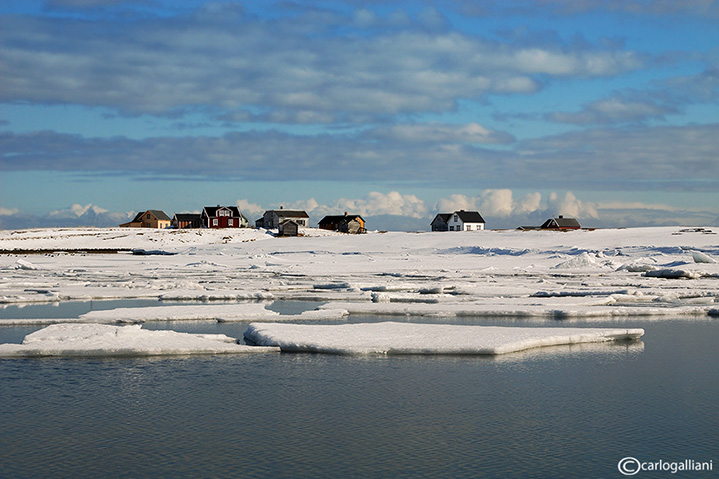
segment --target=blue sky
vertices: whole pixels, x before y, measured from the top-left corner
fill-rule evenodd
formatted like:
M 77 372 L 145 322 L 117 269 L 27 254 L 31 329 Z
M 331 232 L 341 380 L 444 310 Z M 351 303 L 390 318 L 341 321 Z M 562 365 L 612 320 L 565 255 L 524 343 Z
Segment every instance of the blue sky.
M 57 0 L 0 3 L 0 227 L 114 225 L 141 209 L 163 209 L 170 215 L 216 204 L 239 205 L 250 218 L 281 205 L 306 209 L 315 222 L 325 215 L 350 210 L 376 219 L 376 228 L 426 229 L 436 212 L 463 208 L 479 209 L 491 228 L 534 224 L 554 214 L 576 215 L 585 226 L 637 226 L 658 224 L 719 225 L 719 2 L 704 0 L 673 1 L 561 0 L 394 2 L 366 1 L 261 1 Z

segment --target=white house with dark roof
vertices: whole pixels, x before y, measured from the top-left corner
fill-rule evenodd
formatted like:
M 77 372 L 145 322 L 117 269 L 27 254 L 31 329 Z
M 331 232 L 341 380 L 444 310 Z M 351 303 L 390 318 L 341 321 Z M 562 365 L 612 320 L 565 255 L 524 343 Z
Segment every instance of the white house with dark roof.
M 441 213 L 437 215 L 431 224 L 432 231 L 481 231 L 485 229 L 485 221 L 478 211 L 470 211 L 460 210 L 453 213 Z

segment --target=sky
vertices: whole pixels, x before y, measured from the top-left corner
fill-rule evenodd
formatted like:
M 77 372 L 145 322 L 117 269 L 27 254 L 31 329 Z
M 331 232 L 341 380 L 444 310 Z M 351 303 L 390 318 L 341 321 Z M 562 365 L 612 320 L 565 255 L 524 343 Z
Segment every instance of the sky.
M 251 219 L 278 207 L 306 209 L 315 225 L 325 214 L 354 213 L 367 217 L 369 229 L 426 230 L 436 213 L 477 208 L 492 229 L 534 225 L 559 214 L 576 217 L 588 228 L 662 225 L 719 226 L 719 2 L 711 0 L 552 0 L 324 1 L 0 0 L 0 228 L 118 225 L 139 211 L 158 208 L 169 214 L 201 211 L 203 206 L 236 205 Z

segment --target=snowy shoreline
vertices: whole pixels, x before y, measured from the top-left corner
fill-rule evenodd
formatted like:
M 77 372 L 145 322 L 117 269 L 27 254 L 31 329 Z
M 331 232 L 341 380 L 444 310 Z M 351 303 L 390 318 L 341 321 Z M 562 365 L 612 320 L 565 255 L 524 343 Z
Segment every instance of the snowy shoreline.
M 282 322 L 289 329 L 292 322 L 345 322 L 347 315 L 424 317 L 444 322 L 453 318 L 594 319 L 625 321 L 638 317 L 651 319 L 686 318 L 710 320 L 719 314 L 719 237 L 709 228 L 660 227 L 562 232 L 493 230 L 479 232 L 339 234 L 308 228 L 300 238 L 277 238 L 265 230 L 193 230 L 75 229 L 0 231 L 0 250 L 15 250 L 14 254 L 0 255 L 0 306 L 109 299 L 151 299 L 194 303 L 97 311 L 75 318 L 53 319 L 37 318 L 0 320 L 3 325 L 42 325 L 59 323 L 116 324 L 189 320 Z M 269 301 L 311 301 L 324 304 L 314 310 L 294 315 L 280 315 L 265 308 Z M 152 252 L 158 254 L 22 254 L 22 250 L 56 250 L 73 247 L 80 251 L 114 248 Z
M 48 303 L 73 300 L 148 299 L 212 302 L 251 300 L 304 300 L 330 303 L 323 309 L 344 309 L 353 314 L 464 316 L 475 314 L 501 316 L 570 318 L 670 315 L 697 316 L 717 314 L 719 238 L 710 228 L 659 227 L 562 232 L 510 231 L 423 233 L 375 233 L 353 236 L 307 228 L 300 238 L 276 238 L 266 230 L 193 230 L 101 229 L 54 229 L 0 231 L 0 250 L 16 252 L 0 256 L 0 304 Z M 55 253 L 30 255 L 21 250 L 64 250 L 88 251 L 112 248 L 164 253 L 159 255 Z

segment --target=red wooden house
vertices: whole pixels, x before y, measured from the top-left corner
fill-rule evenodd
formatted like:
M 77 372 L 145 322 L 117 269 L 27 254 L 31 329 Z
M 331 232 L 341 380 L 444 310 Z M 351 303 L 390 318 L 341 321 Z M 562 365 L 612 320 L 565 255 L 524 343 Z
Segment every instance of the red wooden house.
M 241 213 L 237 207 L 233 206 L 218 206 L 212 207 L 204 207 L 201 216 L 202 227 L 209 228 L 234 228 L 247 227 L 249 223 L 248 219 Z

